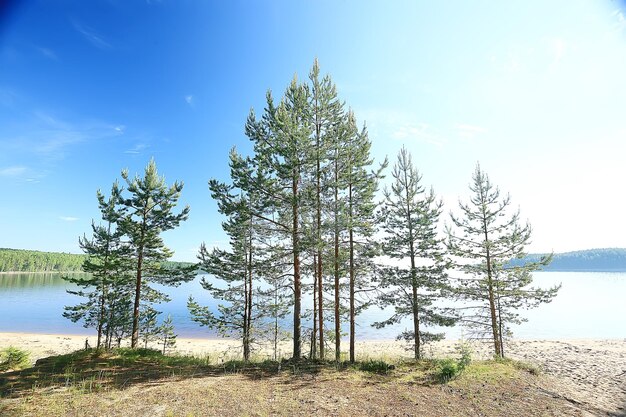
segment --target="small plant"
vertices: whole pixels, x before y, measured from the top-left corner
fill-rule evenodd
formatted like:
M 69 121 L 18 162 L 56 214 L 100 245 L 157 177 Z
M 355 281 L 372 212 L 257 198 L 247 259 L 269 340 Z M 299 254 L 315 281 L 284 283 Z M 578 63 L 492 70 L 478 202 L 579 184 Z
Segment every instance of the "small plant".
M 462 342 L 456 345 L 456 350 L 459 355 L 459 359 L 448 358 L 437 361 L 437 368 L 436 377 L 440 382 L 445 383 L 457 377 L 471 362 L 471 355 L 472 351 L 470 346 L 466 343 Z
M 471 355 L 472 351 L 470 346 L 464 342 L 460 342 L 456 347 L 457 352 L 459 353 L 460 357 L 457 363 L 460 371 L 464 370 L 471 362 Z
M 28 367 L 31 365 L 30 356 L 30 352 L 23 350 L 10 346 L 0 351 L 0 373 L 9 370 L 20 370 Z
M 437 379 L 441 382 L 445 383 L 451 380 L 457 376 L 462 371 L 459 368 L 458 362 L 456 360 L 449 358 L 438 361 L 438 368 L 436 374 Z
M 359 364 L 359 370 L 366 372 L 384 374 L 388 373 L 388 371 L 394 368 L 393 365 L 390 365 L 383 361 L 379 360 L 367 360 Z

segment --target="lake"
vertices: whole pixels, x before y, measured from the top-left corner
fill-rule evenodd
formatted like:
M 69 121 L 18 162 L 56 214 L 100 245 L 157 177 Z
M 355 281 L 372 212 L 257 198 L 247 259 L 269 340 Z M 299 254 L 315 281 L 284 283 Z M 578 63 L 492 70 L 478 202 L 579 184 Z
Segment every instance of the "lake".
M 604 338 L 626 338 L 626 273 L 556 272 L 535 272 L 534 284 L 543 288 L 563 283 L 560 293 L 553 302 L 521 313 L 530 321 L 513 327 L 514 337 L 527 339 Z M 62 317 L 63 307 L 79 303 L 79 297 L 67 294 L 65 290 L 72 287 L 57 274 L 39 274 L 17 273 L 13 274 L 0 274 L 0 332 L 11 332 L 77 334 L 93 334 L 94 330 L 85 328 Z M 173 301 L 156 307 L 165 315 L 171 314 L 179 337 L 208 337 L 215 336 L 214 332 L 200 326 L 190 320 L 186 305 L 189 294 L 201 303 L 215 309 L 217 304 L 200 285 L 199 278 L 174 288 L 165 288 Z M 384 312 L 374 307 L 364 312 L 357 320 L 360 324 L 357 330 L 357 339 L 392 339 L 400 332 L 410 326 L 410 322 L 382 329 L 375 329 L 369 324 L 387 317 Z M 448 338 L 456 339 L 462 335 L 462 328 L 445 329 Z M 347 332 L 347 326 L 342 329 Z

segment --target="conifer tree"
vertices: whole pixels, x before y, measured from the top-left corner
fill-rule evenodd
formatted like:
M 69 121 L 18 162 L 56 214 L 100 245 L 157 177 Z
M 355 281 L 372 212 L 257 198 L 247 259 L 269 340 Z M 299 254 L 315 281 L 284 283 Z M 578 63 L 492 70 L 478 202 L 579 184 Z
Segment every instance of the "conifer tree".
M 176 340 L 177 336 L 174 331 L 174 327 L 173 322 L 171 315 L 168 315 L 159 328 L 159 332 L 162 344 L 162 354 L 165 356 L 167 349 L 173 349 L 176 345 Z
M 263 176 L 263 184 L 259 186 L 260 197 L 264 202 L 264 207 L 272 214 L 271 218 L 255 211 L 255 216 L 261 218 L 272 225 L 274 233 L 281 242 L 275 249 L 291 259 L 289 263 L 291 269 L 293 297 L 293 357 L 298 360 L 301 356 L 302 270 L 302 256 L 306 249 L 302 243 L 302 223 L 304 207 L 302 182 L 310 153 L 309 139 L 312 131 L 308 109 L 308 90 L 294 78 L 284 95 L 278 106 L 276 107 L 270 92 L 267 96 L 267 107 L 261 120 L 257 121 L 252 111 L 246 125 L 246 134 L 254 142 L 255 159 Z
M 524 251 L 531 239 L 531 228 L 529 223 L 520 224 L 519 210 L 510 214 L 510 196 L 501 197 L 499 189 L 492 185 L 488 177 L 477 164 L 470 187 L 471 194 L 469 203 L 459 202 L 460 215 L 456 216 L 451 213 L 451 220 L 455 230 L 448 228 L 447 233 L 448 237 L 447 246 L 450 253 L 458 259 L 458 268 L 464 275 L 459 278 L 456 290 L 461 297 L 470 303 L 465 309 L 463 321 L 472 331 L 474 337 L 492 340 L 496 357 L 504 357 L 504 338 L 510 331 L 508 324 L 522 321 L 515 311 L 520 308 L 531 308 L 545 302 L 550 302 L 557 293 L 560 286 L 544 289 L 529 287 L 532 282 L 532 272 L 551 261 L 551 255 L 542 258 L 537 262 L 527 262 L 519 261 L 526 255 Z
M 324 174 L 328 167 L 330 147 L 332 140 L 332 136 L 337 134 L 336 125 L 341 122 L 343 114 L 343 104 L 338 100 L 335 86 L 328 74 L 320 79 L 320 68 L 316 58 L 309 75 L 311 83 L 311 92 L 309 101 L 311 120 L 314 130 L 312 140 L 312 182 L 314 189 L 314 234 L 313 238 L 315 251 L 314 258 L 314 305 L 316 301 L 317 319 L 312 319 L 317 325 L 317 329 L 319 336 L 319 356 L 324 359 L 324 261 L 324 252 L 328 244 L 323 238 L 325 225 L 323 224 L 324 194 L 327 187 Z
M 260 175 L 253 159 L 241 157 L 233 147 L 230 153 L 230 174 L 233 184 L 226 184 L 213 179 L 208 182 L 212 197 L 217 201 L 219 212 L 227 216 L 227 220 L 222 223 L 222 228 L 229 236 L 230 250 L 215 248 L 210 252 L 203 243 L 199 256 L 201 270 L 224 282 L 226 286 L 217 286 L 203 278 L 201 284 L 215 298 L 226 303 L 220 304 L 216 315 L 205 307 L 201 307 L 191 297 L 188 304 L 193 320 L 214 329 L 224 336 L 234 336 L 241 339 L 244 361 L 250 360 L 251 346 L 255 341 L 253 330 L 262 328 L 261 320 L 267 312 L 264 308 L 262 294 L 259 289 L 262 276 L 271 268 L 266 265 L 265 253 L 262 240 L 267 234 L 263 227 L 262 215 L 265 211 L 264 203 L 257 197 L 263 185 L 264 177 Z
M 398 338 L 408 341 L 413 349 L 415 359 L 421 359 L 422 343 L 439 339 L 444 335 L 430 333 L 424 330 L 425 326 L 431 325 L 448 326 L 454 324 L 453 318 L 436 308 L 433 304 L 446 286 L 447 280 L 445 270 L 443 240 L 437 237 L 437 227 L 443 204 L 438 201 L 432 189 L 428 193 L 421 184 L 421 176 L 414 165 L 408 151 L 403 147 L 400 151 L 392 172 L 393 182 L 390 189 L 384 188 L 384 203 L 380 213 L 380 217 L 385 235 L 383 239 L 383 253 L 401 265 L 385 267 L 380 284 L 382 290 L 378 302 L 381 307 L 394 306 L 394 314 L 386 320 L 373 324 L 378 328 L 399 323 L 407 316 L 412 320 L 413 330 L 404 332 Z
M 152 159 L 145 169 L 143 178 L 137 175 L 131 179 L 127 170 L 123 170 L 121 175 L 126 182 L 130 197 L 120 200 L 126 211 L 124 216 L 119 221 L 119 225 L 127 237 L 134 253 L 135 271 L 135 284 L 131 341 L 131 347 L 136 349 L 139 339 L 140 302 L 142 297 L 142 292 L 150 289 L 146 280 L 151 280 L 175 285 L 183 280 L 193 279 L 193 270 L 177 271 L 169 271 L 164 269 L 161 264 L 173 254 L 164 244 L 161 236 L 162 232 L 176 228 L 180 223 L 188 218 L 189 210 L 188 206 L 184 208 L 177 214 L 173 213 L 184 184 L 176 181 L 172 186 L 167 187 L 164 177 L 159 177 L 155 161 Z M 151 299 L 155 302 L 165 299 L 165 295 L 153 289 Z
M 218 313 L 213 313 L 209 308 L 199 305 L 191 296 L 188 305 L 192 319 L 200 324 L 217 330 L 219 334 L 225 337 L 234 336 L 242 341 L 243 355 L 244 360 L 248 362 L 251 351 L 251 344 L 255 342 L 251 333 L 253 320 L 257 317 L 253 316 L 253 291 L 251 279 L 252 266 L 249 260 L 252 253 L 249 243 L 246 221 L 237 213 L 227 221 L 223 223 L 224 230 L 230 234 L 230 241 L 231 251 L 215 248 L 210 252 L 203 243 L 200 250 L 200 269 L 220 280 L 224 281 L 225 286 L 217 286 L 212 282 L 203 277 L 201 281 L 202 287 L 211 293 L 212 297 L 225 303 L 218 305 Z
M 68 293 L 88 298 L 86 301 L 75 306 L 66 306 L 63 315 L 74 322 L 83 320 L 85 327 L 97 327 L 97 343 L 96 347 L 109 346 L 109 330 L 113 323 L 114 304 L 123 302 L 130 279 L 127 273 L 129 250 L 122 240 L 123 234 L 117 224 L 124 212 L 118 205 L 122 191 L 117 182 L 112 185 L 111 194 L 108 200 L 99 190 L 97 194 L 98 203 L 104 225 L 92 222 L 92 238 L 83 237 L 79 238 L 79 245 L 87 256 L 83 262 L 83 271 L 89 274 L 87 279 L 83 277 L 63 276 L 65 280 L 82 288 L 78 291 L 68 290 Z M 104 345 L 102 339 L 104 333 L 106 338 Z
M 382 171 L 387 165 L 386 159 L 376 172 L 368 171 L 373 163 L 370 153 L 371 144 L 365 126 L 359 133 L 356 128 L 356 123 L 353 112 L 349 112 L 347 121 L 349 133 L 346 145 L 346 168 L 345 177 L 347 192 L 347 220 L 349 263 L 349 352 L 350 362 L 355 363 L 355 348 L 356 316 L 360 310 L 366 307 L 369 303 L 365 297 L 357 298 L 357 291 L 364 295 L 373 290 L 372 286 L 367 287 L 372 278 L 371 274 L 376 270 L 372 259 L 378 254 L 377 246 L 372 234 L 376 231 L 374 217 L 376 205 L 374 200 L 378 187 L 378 181 L 382 176 Z

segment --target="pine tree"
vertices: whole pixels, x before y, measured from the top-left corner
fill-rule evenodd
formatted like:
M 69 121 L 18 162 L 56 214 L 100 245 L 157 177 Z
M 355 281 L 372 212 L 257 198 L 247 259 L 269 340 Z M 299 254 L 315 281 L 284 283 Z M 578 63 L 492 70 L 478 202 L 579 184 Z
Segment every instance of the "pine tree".
M 159 177 L 155 161 L 152 159 L 145 169 L 143 177 L 136 176 L 131 179 L 127 170 L 123 170 L 121 175 L 127 183 L 127 189 L 131 194 L 130 198 L 123 198 L 122 203 L 126 210 L 125 216 L 120 219 L 119 223 L 121 228 L 127 237 L 134 252 L 136 280 L 135 284 L 131 341 L 131 347 L 136 349 L 139 339 L 140 302 L 142 297 L 142 292 L 149 288 L 146 281 L 147 279 L 175 285 L 179 281 L 193 278 L 190 270 L 186 271 L 179 275 L 172 277 L 172 271 L 165 271 L 160 264 L 171 256 L 172 252 L 165 246 L 161 237 L 162 232 L 175 228 L 183 221 L 188 218 L 189 210 L 188 205 L 178 215 L 173 212 L 183 187 L 183 182 L 175 182 L 170 188 L 166 185 L 164 177 Z M 152 300 L 157 301 L 165 299 L 165 295 L 153 289 Z
M 382 176 L 382 172 L 387 165 L 386 159 L 376 172 L 371 172 L 367 169 L 372 166 L 373 160 L 370 155 L 371 144 L 365 127 L 358 133 L 354 116 L 351 111 L 347 119 L 349 135 L 346 145 L 346 168 L 345 177 L 347 192 L 347 220 L 349 264 L 349 355 L 351 364 L 355 362 L 356 314 L 370 304 L 364 296 L 357 300 L 357 291 L 364 295 L 374 288 L 366 288 L 372 277 L 367 274 L 372 274 L 375 270 L 373 259 L 378 253 L 377 246 L 373 238 L 376 229 L 374 216 L 376 205 L 374 200 L 378 187 L 378 181 Z
M 127 273 L 129 250 L 122 240 L 123 235 L 117 224 L 124 212 L 118 205 L 122 191 L 117 182 L 112 185 L 111 195 L 108 199 L 98 190 L 97 197 L 104 225 L 99 225 L 92 221 L 92 231 L 93 235 L 90 240 L 85 236 L 79 238 L 79 245 L 87 256 L 83 262 L 82 270 L 89 274 L 88 278 L 81 277 L 63 276 L 65 280 L 82 288 L 78 291 L 68 290 L 68 293 L 88 298 L 86 301 L 75 306 L 66 306 L 63 316 L 75 322 L 83 320 L 85 327 L 95 327 L 97 331 L 97 348 L 101 348 L 103 344 L 102 337 L 104 333 L 106 338 L 104 345 L 109 346 L 109 330 L 113 321 L 113 304 L 121 302 L 121 298 L 126 296 L 124 289 L 128 287 L 129 277 Z
M 309 140 L 312 131 L 308 110 L 308 90 L 294 78 L 287 89 L 281 102 L 276 107 L 270 92 L 267 96 L 267 107 L 261 120 L 257 121 L 252 111 L 246 125 L 246 133 L 254 144 L 255 159 L 262 174 L 263 184 L 259 186 L 260 197 L 271 218 L 255 211 L 254 216 L 262 219 L 272 225 L 276 239 L 282 243 L 275 246 L 275 250 L 281 253 L 283 257 L 291 257 L 289 264 L 291 271 L 294 301 L 293 312 L 293 357 L 298 360 L 301 356 L 302 270 L 302 255 L 307 252 L 302 243 L 302 223 L 304 207 L 302 182 L 310 153 Z
M 265 311 L 259 305 L 261 296 L 258 289 L 262 277 L 260 270 L 267 270 L 264 252 L 260 242 L 266 234 L 263 228 L 263 220 L 257 217 L 266 211 L 258 196 L 264 177 L 258 173 L 254 160 L 241 157 L 233 147 L 230 153 L 230 174 L 233 184 L 226 184 L 213 179 L 209 183 L 212 197 L 217 201 L 219 212 L 228 218 L 221 226 L 230 238 L 230 250 L 215 248 L 209 252 L 203 244 L 199 253 L 200 269 L 223 281 L 226 285 L 217 287 L 203 278 L 202 285 L 214 298 L 226 302 L 219 305 L 219 311 L 216 315 L 208 309 L 200 306 L 191 298 L 188 304 L 193 320 L 215 329 L 224 336 L 235 336 L 242 340 L 243 356 L 245 361 L 250 360 L 251 346 L 254 342 L 253 329 L 262 327 L 261 320 Z
M 177 336 L 174 331 L 174 327 L 171 315 L 168 315 L 159 328 L 159 334 L 162 344 L 162 354 L 165 356 L 167 349 L 173 349 L 176 345 L 176 340 Z
M 545 302 L 550 302 L 557 293 L 560 285 L 546 290 L 529 287 L 532 282 L 532 272 L 549 263 L 552 255 L 544 257 L 538 262 L 510 262 L 514 259 L 522 259 L 525 255 L 524 250 L 531 238 L 531 228 L 528 222 L 524 225 L 520 225 L 519 210 L 509 214 L 510 196 L 501 197 L 498 188 L 493 186 L 488 177 L 477 164 L 470 187 L 472 194 L 468 203 L 459 202 L 460 216 L 451 215 L 451 220 L 456 230 L 448 229 L 448 249 L 451 254 L 459 259 L 458 268 L 463 274 L 456 289 L 459 295 L 472 304 L 466 306 L 463 321 L 473 332 L 473 337 L 490 339 L 493 344 L 495 356 L 504 358 L 504 336 L 510 332 L 508 324 L 523 321 L 514 311 L 520 308 L 531 308 Z
M 323 221 L 324 202 L 323 197 L 327 187 L 325 173 L 328 169 L 330 146 L 332 142 L 332 136 L 337 134 L 336 126 L 343 118 L 343 104 L 338 100 L 335 86 L 328 74 L 320 79 L 320 70 L 318 61 L 316 58 L 309 75 L 311 83 L 311 92 L 309 100 L 311 123 L 314 128 L 311 147 L 313 152 L 311 156 L 312 166 L 310 170 L 313 174 L 311 180 L 314 190 L 314 228 L 313 245 L 315 249 L 314 257 L 314 307 L 317 311 L 317 321 L 314 316 L 313 322 L 317 324 L 320 358 L 324 358 L 324 261 L 324 251 L 329 246 L 323 238 L 325 225 Z
M 443 204 L 438 201 L 432 189 L 428 193 L 421 184 L 421 176 L 412 162 L 410 155 L 404 147 L 400 151 L 392 172 L 393 182 L 390 189 L 385 188 L 384 193 L 385 198 L 380 214 L 383 229 L 385 233 L 383 240 L 383 253 L 402 265 L 385 267 L 379 286 L 383 289 L 378 301 L 381 308 L 394 306 L 394 314 L 387 320 L 373 324 L 378 328 L 399 323 L 407 316 L 412 320 L 413 330 L 404 332 L 397 338 L 409 341 L 413 349 L 415 359 L 421 359 L 422 343 L 442 338 L 443 334 L 433 334 L 423 330 L 424 326 L 432 325 L 447 326 L 454 324 L 453 318 L 436 308 L 433 304 L 446 286 L 447 278 L 445 270 L 443 241 L 437 237 L 437 227 Z

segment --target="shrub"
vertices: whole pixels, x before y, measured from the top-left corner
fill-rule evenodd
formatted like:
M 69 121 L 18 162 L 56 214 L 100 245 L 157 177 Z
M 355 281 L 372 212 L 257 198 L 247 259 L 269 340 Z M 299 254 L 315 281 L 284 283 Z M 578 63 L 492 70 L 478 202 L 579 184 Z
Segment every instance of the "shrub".
M 31 365 L 30 356 L 30 352 L 23 350 L 10 346 L 0 351 L 0 371 L 4 372 L 8 370 L 18 370 L 26 368 Z
M 460 369 L 457 361 L 453 359 L 448 358 L 438 361 L 438 368 L 436 374 L 438 380 L 443 383 L 447 382 L 454 378 L 460 373 L 462 369 Z
M 365 372 L 385 374 L 390 370 L 394 368 L 392 365 L 390 365 L 383 361 L 379 360 L 370 360 L 359 363 L 359 369 Z
M 470 347 L 467 343 L 461 343 L 457 345 L 456 349 L 460 356 L 459 360 L 457 362 L 458 367 L 460 371 L 464 370 L 471 362 L 471 353 L 472 351 Z

